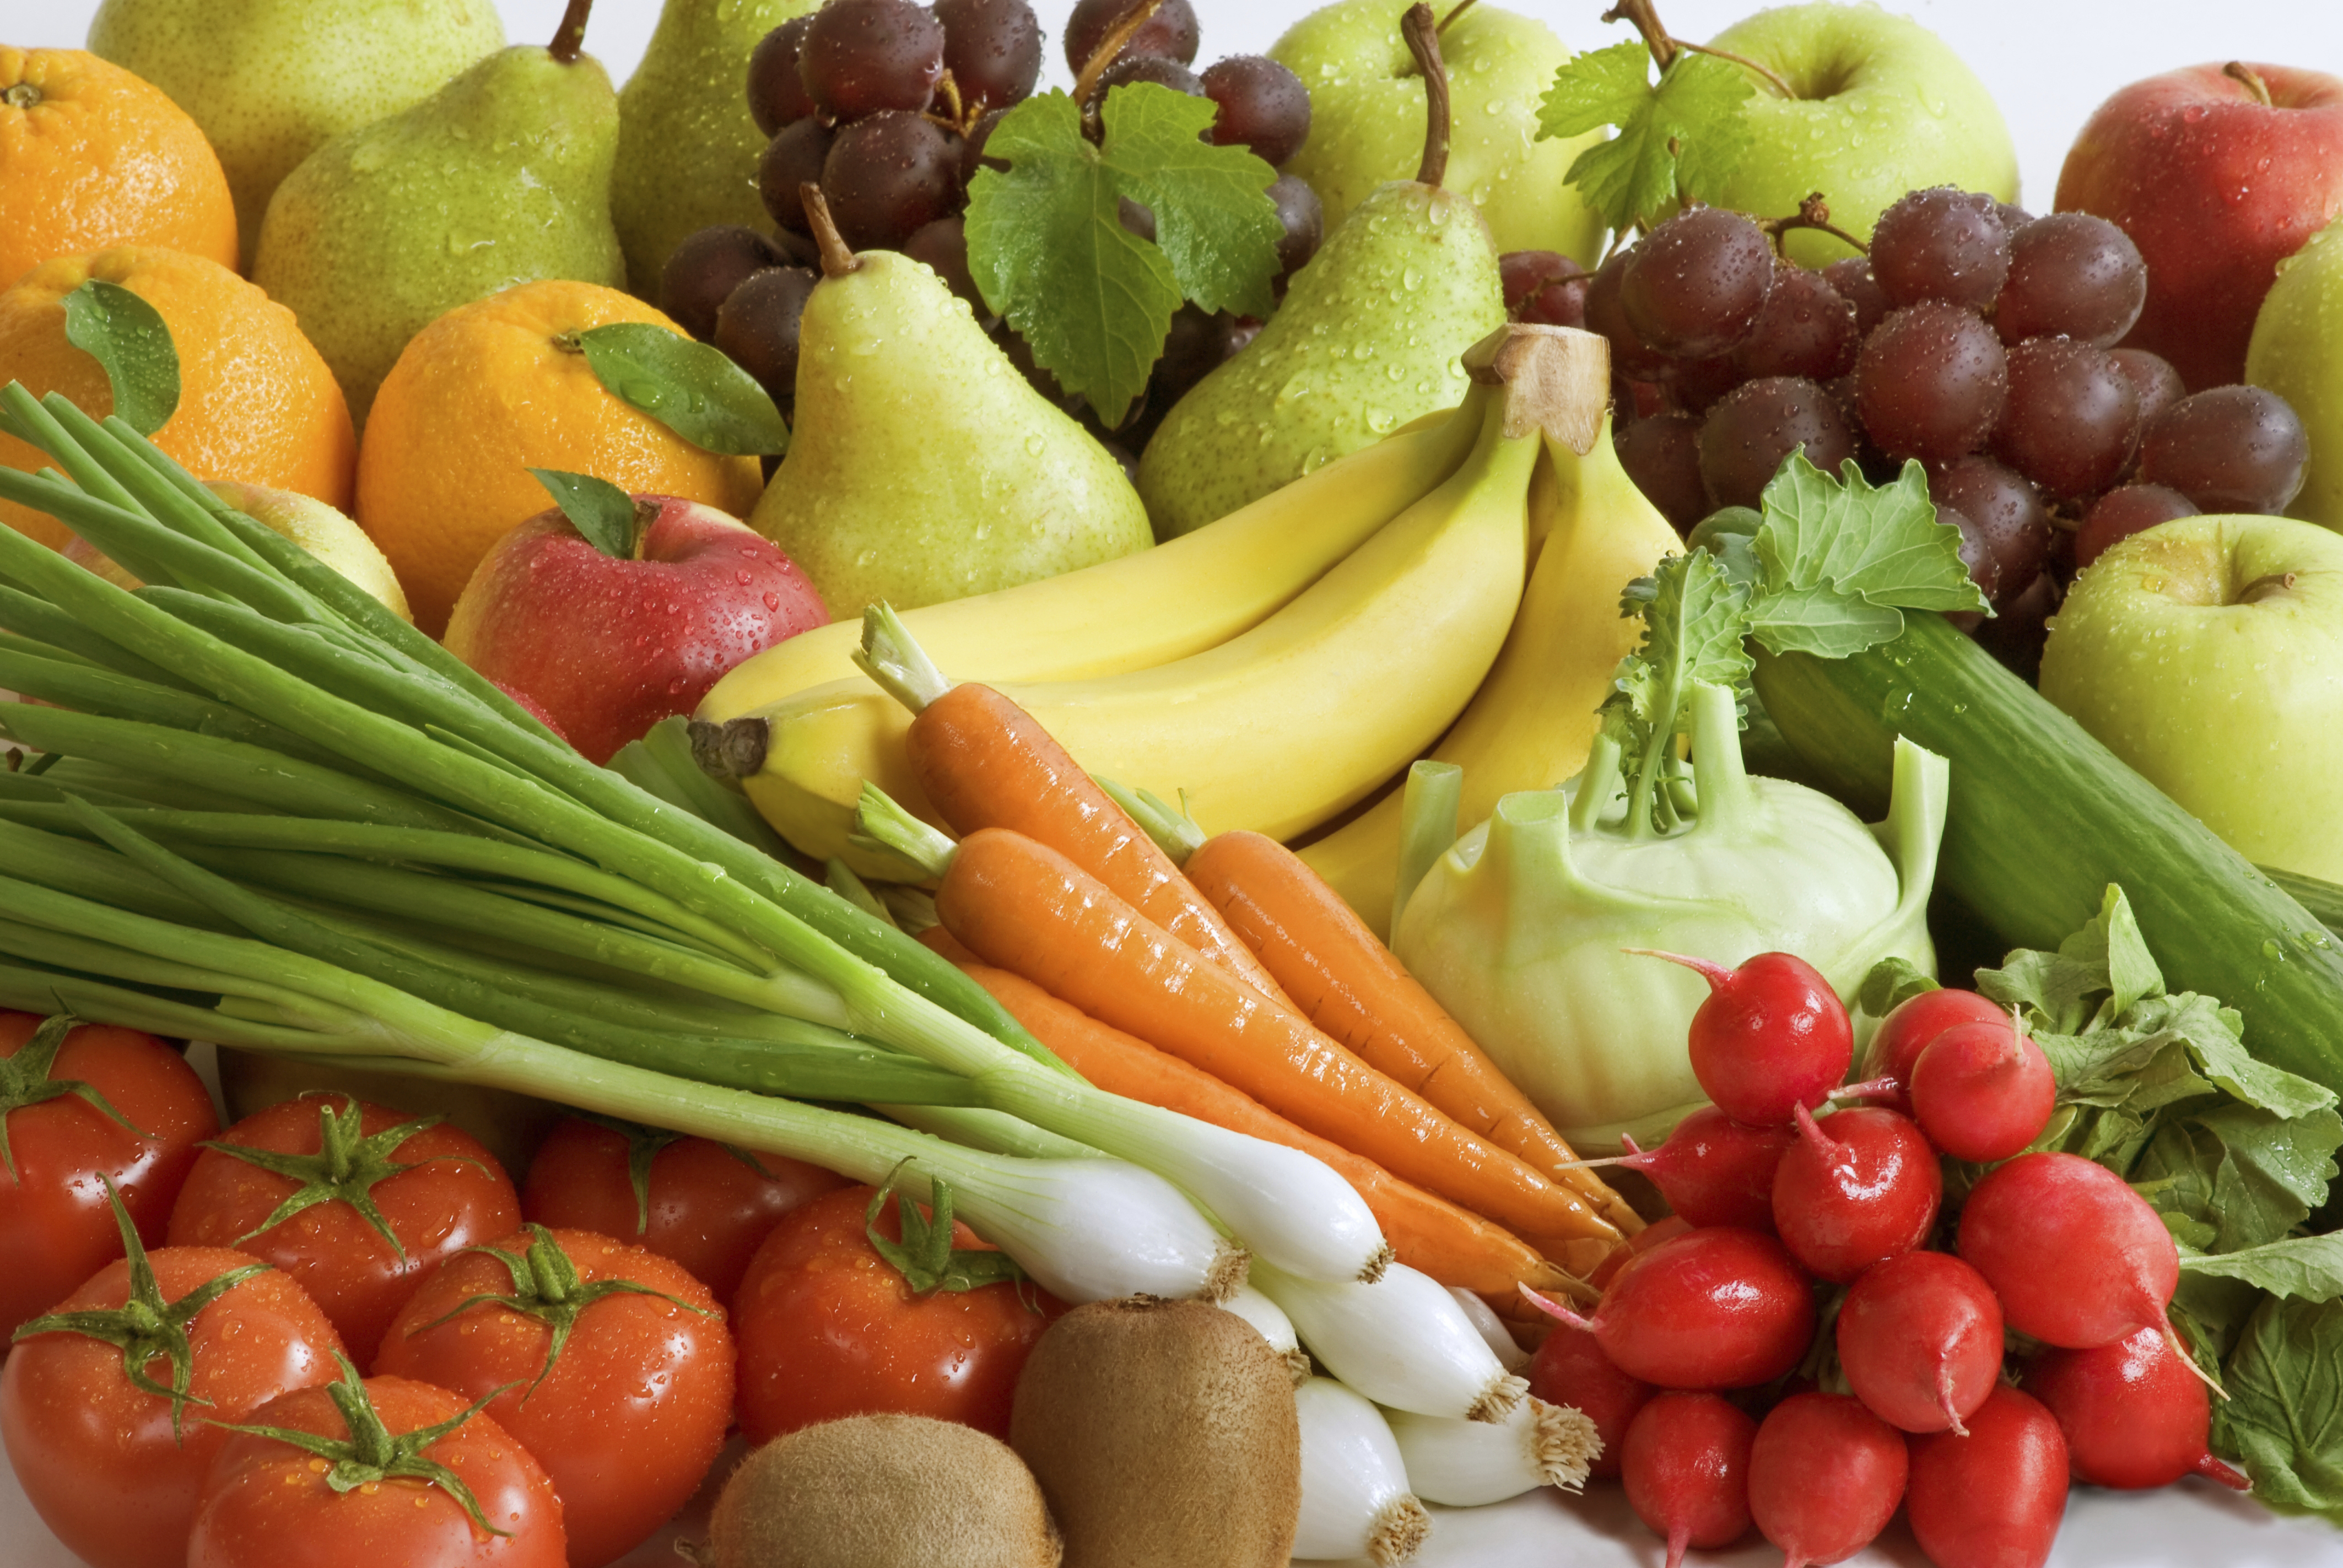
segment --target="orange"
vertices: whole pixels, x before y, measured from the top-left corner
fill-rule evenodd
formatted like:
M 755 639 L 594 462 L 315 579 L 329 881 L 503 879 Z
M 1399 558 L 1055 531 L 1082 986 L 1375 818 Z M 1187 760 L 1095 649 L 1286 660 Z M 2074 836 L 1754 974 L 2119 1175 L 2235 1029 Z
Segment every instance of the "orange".
M 200 478 L 230 480 L 300 492 L 347 512 L 350 503 L 357 439 L 346 400 L 325 361 L 299 331 L 292 313 L 217 261 L 157 247 L 128 246 L 42 263 L 0 297 L 0 385 L 19 379 L 36 395 L 57 390 L 96 418 L 113 412 L 111 387 L 98 360 L 67 342 L 64 297 L 92 277 L 120 285 L 153 306 L 169 327 L 180 363 L 182 392 L 177 408 L 152 439 Z M 60 546 L 68 536 L 61 524 L 1 501 L 0 520 L 47 543 Z M 50 462 L 34 447 L 0 434 L 0 463 L 31 472 Z
M 235 208 L 220 161 L 195 121 L 159 90 L 140 77 L 85 51 L 0 47 L 0 287 L 12 284 L 42 261 L 127 245 L 163 246 L 204 256 L 233 268 L 239 263 Z
M 758 459 L 719 456 L 695 446 L 604 389 L 575 340 L 584 330 L 615 322 L 649 322 L 677 330 L 666 315 L 618 290 L 583 282 L 543 281 L 516 286 L 448 312 L 414 337 L 383 382 L 367 417 L 357 469 L 357 519 L 389 558 L 408 597 L 417 627 L 438 637 L 475 566 L 502 534 L 553 505 L 531 467 L 591 474 L 632 492 L 680 496 L 740 517 L 754 506 L 762 487 Z

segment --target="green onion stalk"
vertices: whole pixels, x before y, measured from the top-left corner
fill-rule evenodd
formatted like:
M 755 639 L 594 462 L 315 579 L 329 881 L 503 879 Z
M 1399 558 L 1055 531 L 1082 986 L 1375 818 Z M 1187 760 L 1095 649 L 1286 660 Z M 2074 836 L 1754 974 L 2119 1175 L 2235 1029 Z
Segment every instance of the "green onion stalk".
M 511 1089 L 883 1179 L 901 1161 L 950 1181 L 967 1216 L 1061 1295 L 1218 1292 L 1232 1277 L 1221 1231 L 1290 1273 L 1330 1281 L 1373 1278 L 1389 1254 L 1372 1217 L 1348 1184 L 1314 1159 L 1097 1091 L 1063 1066 L 971 979 L 902 931 L 875 898 L 842 896 L 776 859 L 769 834 L 647 746 L 624 772 L 592 766 L 481 677 L 297 547 L 220 501 L 126 424 L 0 387 L 0 428 L 42 447 L 63 472 L 0 471 L 0 497 L 50 513 L 149 585 L 128 592 L 0 528 L 0 685 L 55 705 L 0 709 L 0 733 L 45 754 L 40 774 L 0 774 L 0 1001 L 318 1060 L 337 1060 Z M 1046 1211 L 1092 1216 L 1067 1223 L 1082 1242 L 1022 1257 Z M 925 1132 L 802 1100 L 882 1105 Z M 1093 1230 L 1118 1206 L 1128 1210 L 1119 1243 Z

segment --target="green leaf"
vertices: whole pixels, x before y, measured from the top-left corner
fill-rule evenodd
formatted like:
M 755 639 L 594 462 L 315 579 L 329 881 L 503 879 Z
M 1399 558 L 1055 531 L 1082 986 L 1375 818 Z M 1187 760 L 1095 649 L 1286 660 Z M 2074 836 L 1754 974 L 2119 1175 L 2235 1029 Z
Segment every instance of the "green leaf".
M 2087 1028 L 2105 1028 L 2142 998 L 2162 993 L 2165 983 L 2119 887 L 2111 883 L 2104 893 L 2101 913 L 2064 940 L 2056 954 L 2023 950 L 2010 954 L 2001 970 L 1980 970 L 1976 977 L 1981 992 L 2003 1005 L 2025 1010 L 2044 1030 L 2066 1035 L 2079 1034 Z
M 64 304 L 67 341 L 97 359 L 106 374 L 112 392 L 114 412 L 145 437 L 154 435 L 175 413 L 182 394 L 180 363 L 167 324 L 150 304 L 125 286 L 92 277 L 66 295 Z
M 1715 57 L 1682 50 L 1654 85 L 1648 50 L 1642 42 L 1628 42 L 1575 56 L 1562 66 L 1542 101 L 1539 137 L 1569 138 L 1606 126 L 1617 128 L 1615 136 L 1583 150 L 1564 176 L 1613 229 L 1654 226 L 1690 200 L 1715 200 L 1751 146 L 1743 109 L 1755 90 L 1742 68 Z
M 2185 1276 L 2189 1273 L 2243 1281 L 2279 1297 L 2321 1302 L 2343 1297 L 2343 1232 L 2291 1238 L 2221 1254 L 2183 1256 L 2180 1265 Z
M 1695 684 L 1710 684 L 1737 692 L 1745 686 L 1753 664 L 1744 640 L 1745 591 L 1708 550 L 1666 557 L 1651 577 L 1633 580 L 1622 593 L 1623 614 L 1642 615 L 1645 631 L 1637 650 L 1622 659 L 1614 671 L 1614 690 L 1603 708 L 1604 733 L 1619 744 L 1633 782 L 1628 815 L 1651 812 L 1664 819 L 1670 809 L 1653 787 L 1676 766 L 1674 739 L 1689 731 L 1691 700 Z
M 616 485 L 594 476 L 548 469 L 530 468 L 530 472 L 555 500 L 567 519 L 588 542 L 604 555 L 624 560 L 633 558 L 644 513 L 649 508 Z
M 1111 89 L 1101 110 L 1101 142 L 1094 146 L 1082 136 L 1081 111 L 1061 90 L 1031 96 L 1002 117 L 986 143 L 987 156 L 1010 167 L 980 170 L 970 185 L 966 226 L 971 276 L 989 306 L 1004 316 L 1065 390 L 1085 397 L 1108 426 L 1118 425 L 1142 390 L 1183 298 L 1212 308 L 1267 315 L 1282 226 L 1265 192 L 1276 171 L 1241 147 L 1216 147 L 1197 140 L 1216 112 L 1209 102 L 1143 82 Z M 1158 239 L 1151 244 L 1122 227 L 1118 206 L 1124 196 L 1151 208 Z
M 1800 651 L 1835 659 L 1894 638 L 1903 628 L 1902 609 L 1986 611 L 1989 607 L 1959 558 L 1958 529 L 1937 520 L 1922 467 L 1909 461 L 1894 483 L 1875 488 L 1850 458 L 1837 481 L 1816 467 L 1799 451 L 1792 454 L 1762 495 L 1765 521 L 1754 541 L 1763 579 L 1748 610 L 1751 630 L 1773 652 Z
M 1877 1020 L 1910 998 L 1943 988 L 1933 977 L 1900 957 L 1890 957 L 1875 965 L 1861 984 L 1857 1002 L 1863 1013 Z
M 618 322 L 583 331 L 577 338 L 596 377 L 612 395 L 654 418 L 687 440 L 709 451 L 733 456 L 778 454 L 787 451 L 789 433 L 772 400 L 759 383 L 721 351 L 650 322 Z
M 2279 1513 L 2319 1514 L 2343 1524 L 2343 1302 L 2272 1299 L 2257 1310 L 2225 1365 L 2223 1382 L 2231 1398 L 2217 1402 L 2212 1442 L 2217 1451 L 2242 1456 L 2258 1501 Z

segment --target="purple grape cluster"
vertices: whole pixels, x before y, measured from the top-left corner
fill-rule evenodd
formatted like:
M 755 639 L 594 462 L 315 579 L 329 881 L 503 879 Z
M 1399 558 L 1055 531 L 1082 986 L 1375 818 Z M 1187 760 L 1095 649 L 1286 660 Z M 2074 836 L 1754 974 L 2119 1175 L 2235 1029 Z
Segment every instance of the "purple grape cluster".
M 2148 275 L 2137 248 L 2117 226 L 2085 213 L 2034 216 L 1987 196 L 1942 187 L 1909 193 L 1879 217 L 1868 251 L 1810 271 L 1783 258 L 1758 222 L 1727 210 L 1693 206 L 1590 270 L 1551 253 L 1515 253 L 1501 265 L 1516 318 L 1585 327 L 1608 338 L 1619 387 L 1616 451 L 1646 496 L 1682 531 L 1721 507 L 1751 507 L 1792 450 L 1833 473 L 1850 457 L 1881 481 L 1915 458 L 1926 466 L 1940 518 L 1959 528 L 1969 573 L 1998 613 L 1976 635 L 2012 664 L 2027 668 L 2038 655 L 2042 628 L 2076 570 L 2118 537 L 2171 518 L 2207 511 L 2278 512 L 2301 486 L 2308 453 L 2302 425 L 2280 397 L 2258 388 L 2231 386 L 2185 397 L 2177 372 L 2153 353 L 2117 346 L 2141 313 Z
M 827 0 L 819 9 L 773 28 L 752 52 L 745 85 L 750 114 L 769 140 L 759 169 L 759 190 L 774 231 L 724 225 L 690 235 L 669 260 L 662 276 L 663 306 L 688 332 L 721 348 L 763 384 L 787 415 L 793 400 L 799 316 L 818 274 L 819 256 L 801 190 L 817 186 L 839 235 L 852 250 L 896 249 L 926 264 L 977 311 L 990 317 L 969 272 L 964 222 L 968 188 L 1000 117 L 1032 93 L 1041 66 L 1044 35 L 1028 0 Z M 1309 135 L 1309 96 L 1291 70 L 1262 55 L 1232 55 L 1193 73 L 1200 32 L 1191 0 L 1161 0 L 1129 28 L 1144 0 L 1078 0 L 1063 35 L 1069 66 L 1085 85 L 1091 134 L 1097 107 L 1112 86 L 1144 80 L 1213 102 L 1217 115 L 1208 138 L 1218 145 L 1242 144 L 1274 166 L 1291 158 Z M 1154 417 L 1231 351 L 1241 325 L 1190 307 L 1183 311 L 1132 423 Z M 1323 224 L 1319 200 L 1303 181 L 1282 176 L 1270 190 L 1285 229 L 1278 286 L 1315 251 Z M 1085 416 L 1080 398 L 1067 398 L 1003 323 L 990 327 L 1044 394 Z M 1153 215 L 1126 200 L 1124 225 L 1151 238 Z M 1125 34 L 1110 60 L 1095 58 L 1119 30 Z

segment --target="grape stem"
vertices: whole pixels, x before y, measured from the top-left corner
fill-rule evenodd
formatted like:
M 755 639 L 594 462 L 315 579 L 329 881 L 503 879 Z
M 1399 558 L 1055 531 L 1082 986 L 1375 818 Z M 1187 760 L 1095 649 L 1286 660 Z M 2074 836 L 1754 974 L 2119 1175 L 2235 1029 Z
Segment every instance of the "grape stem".
M 1680 50 L 1707 55 L 1740 66 L 1766 82 L 1781 98 L 1795 99 L 1799 96 L 1785 78 L 1758 62 L 1737 54 L 1673 37 L 1660 22 L 1651 0 L 1622 0 L 1602 17 L 1604 22 L 1631 21 L 1644 39 L 1654 64 L 1664 73 Z
M 548 52 L 553 59 L 564 65 L 575 64 L 580 55 L 592 0 L 568 0 L 561 23 L 548 47 Z
M 825 278 L 840 277 L 858 269 L 859 261 L 836 227 L 819 185 L 812 181 L 800 184 L 800 197 L 818 246 Z
M 1479 0 L 1459 0 L 1439 22 L 1437 30 L 1444 34 L 1446 30 L 1476 5 Z
M 1402 20 L 1402 33 L 1426 82 L 1427 122 L 1424 151 L 1415 182 L 1436 188 L 1441 186 L 1448 163 L 1452 128 L 1449 85 L 1440 48 L 1437 21 L 1427 0 L 1416 0 Z
M 1120 17 L 1084 62 L 1074 86 L 1073 96 L 1076 104 L 1087 107 L 1101 76 L 1116 61 L 1124 46 L 1158 10 L 1163 0 L 1139 0 Z
M 972 128 L 972 122 L 969 119 L 954 77 L 950 70 L 945 69 L 938 81 L 936 92 L 945 101 L 946 116 L 940 120 L 930 112 L 927 117 L 955 134 L 964 136 Z
M 2223 68 L 2223 74 L 2243 85 L 2261 106 L 2274 106 L 2271 94 L 2265 79 L 2251 67 L 2238 61 L 2230 61 Z
M 1778 254 L 1786 233 L 1797 229 L 1812 229 L 1826 233 L 1850 246 L 1859 254 L 1869 255 L 1865 242 L 1830 223 L 1830 208 L 1823 193 L 1817 191 L 1809 194 L 1800 204 L 1797 213 L 1787 217 L 1761 219 L 1756 226 L 1773 240 Z

